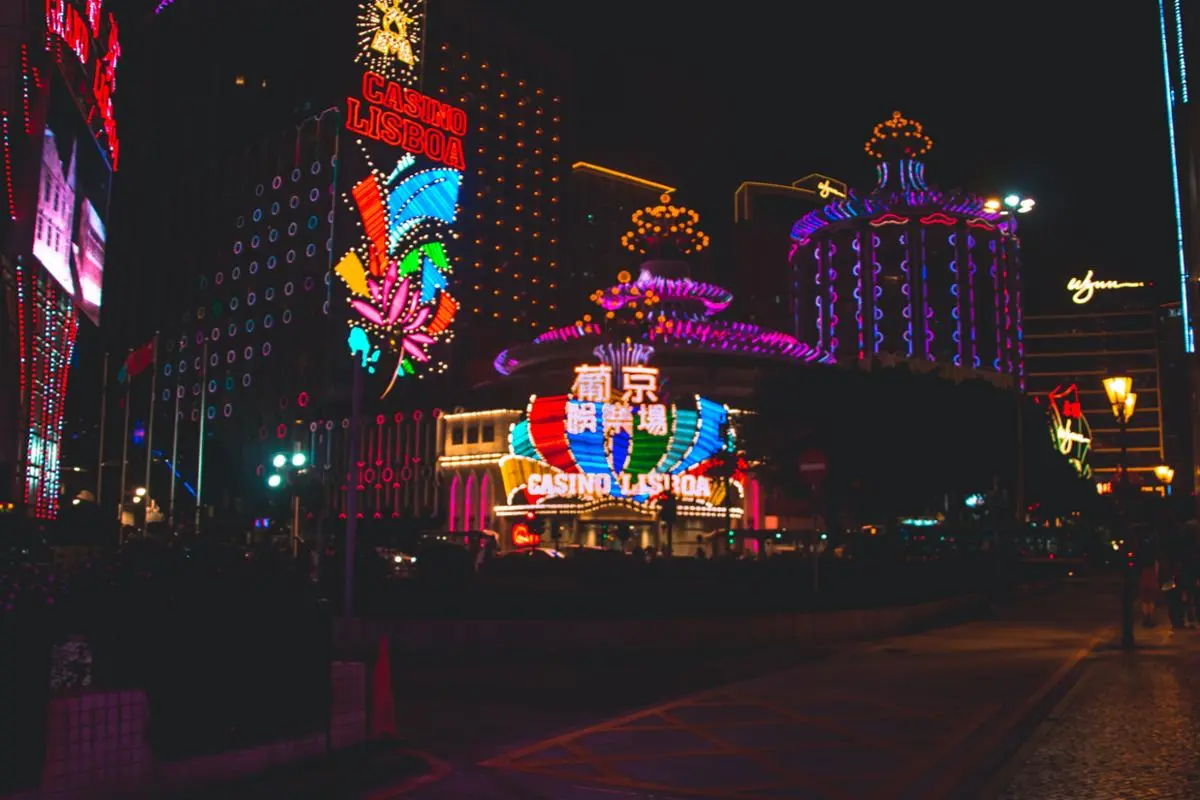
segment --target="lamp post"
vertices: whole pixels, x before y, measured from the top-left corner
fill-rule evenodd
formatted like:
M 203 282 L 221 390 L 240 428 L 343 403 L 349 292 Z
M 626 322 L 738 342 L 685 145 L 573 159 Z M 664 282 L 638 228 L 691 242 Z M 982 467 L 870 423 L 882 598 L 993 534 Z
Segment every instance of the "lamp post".
M 1159 465 L 1154 469 L 1155 476 L 1158 480 L 1161 486 L 1162 494 L 1165 498 L 1170 492 L 1175 472 L 1173 468 L 1167 465 Z
M 297 451 L 290 455 L 282 453 L 276 453 L 272 459 L 272 465 L 276 471 L 267 478 L 267 484 L 270 489 L 279 489 L 285 483 L 285 474 L 289 472 L 299 475 L 306 472 L 307 457 L 303 452 Z M 294 558 L 298 557 L 300 536 L 300 497 L 298 488 L 293 481 L 289 481 L 290 488 L 292 493 L 291 502 L 291 510 L 292 514 L 291 531 L 292 554 Z
M 1132 610 L 1134 590 L 1133 559 L 1135 551 L 1132 541 L 1128 541 L 1129 533 L 1124 518 L 1128 510 L 1127 502 L 1129 486 L 1127 429 L 1128 423 L 1136 408 L 1137 394 L 1132 391 L 1132 378 L 1127 376 L 1109 376 L 1102 381 L 1110 406 L 1119 425 L 1120 468 L 1119 490 L 1116 494 L 1117 505 L 1122 522 L 1122 534 L 1126 541 L 1126 557 L 1123 578 L 1122 603 L 1122 648 L 1133 649 L 1134 643 Z
M 1017 471 L 1015 497 L 1016 517 L 1018 525 L 1024 526 L 1026 507 L 1025 476 L 1024 395 L 1019 376 L 1015 376 L 1017 396 L 1017 434 L 1016 439 L 1017 455 Z M 1015 193 L 1010 193 L 1002 199 L 994 197 L 987 199 L 984 204 L 985 210 L 1007 217 L 1010 238 L 1015 242 L 1017 233 L 1019 216 L 1031 212 L 1035 205 L 1035 200 Z M 1014 259 L 1017 251 L 1013 249 Z

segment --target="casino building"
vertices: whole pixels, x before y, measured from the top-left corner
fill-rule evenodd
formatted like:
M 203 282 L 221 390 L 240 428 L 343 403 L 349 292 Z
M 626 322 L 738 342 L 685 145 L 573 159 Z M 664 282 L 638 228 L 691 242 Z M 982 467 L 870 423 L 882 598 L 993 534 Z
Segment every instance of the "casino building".
M 450 530 L 493 530 L 506 548 L 531 543 L 531 522 L 563 544 L 600 545 L 609 537 L 626 533 L 643 546 L 692 545 L 735 521 L 750 529 L 763 527 L 761 491 L 747 464 L 736 455 L 737 413 L 729 405 L 746 400 L 762 369 L 832 363 L 831 356 L 785 333 L 721 317 L 734 298 L 724 287 L 692 279 L 687 258 L 709 247 L 697 214 L 664 195 L 657 204 L 634 212 L 621 245 L 643 259 L 636 275 L 622 270 L 615 285 L 592 293 L 593 311 L 570 325 L 546 331 L 528 343 L 505 349 L 495 358 L 497 396 L 527 395 L 525 406 L 447 414 L 440 418 L 438 467 L 443 477 Z
M 1179 368 L 1183 350 L 1178 304 L 1163 305 L 1160 288 L 1101 269 L 1081 269 L 1080 274 L 1038 292 L 1028 305 L 1024 320 L 1027 392 L 1045 404 L 1052 417 L 1052 433 L 1065 451 L 1086 452 L 1087 473 L 1100 485 L 1118 477 L 1121 448 L 1118 424 L 1110 409 L 1101 380 L 1109 375 L 1129 375 L 1138 398 L 1134 415 L 1127 425 L 1127 451 L 1131 481 L 1146 486 L 1156 486 L 1155 468 L 1163 464 L 1173 467 L 1181 477 L 1188 474 L 1191 461 L 1188 439 L 1188 394 L 1185 369 Z
M 927 184 L 923 157 L 934 145 L 921 124 L 897 112 L 876 127 L 863 149 L 877 162 L 878 184 L 868 192 L 851 191 L 802 217 L 792 226 L 792 285 L 793 334 L 844 363 L 864 366 L 901 361 L 1009 385 L 1021 384 L 1023 373 L 1020 254 L 1013 216 L 979 195 L 957 191 L 941 191 Z
M 131 286 L 132 306 L 163 295 L 184 301 L 160 326 L 157 404 L 160 487 L 176 481 L 182 519 L 191 519 L 192 489 L 202 484 L 200 503 L 234 514 L 271 498 L 264 484 L 273 452 L 302 449 L 322 476 L 328 512 L 345 517 L 353 500 L 358 516 L 439 524 L 443 505 L 434 468 L 436 419 L 460 386 L 475 381 L 479 359 L 489 370 L 495 349 L 476 352 L 475 342 L 517 341 L 556 311 L 559 210 L 565 173 L 564 142 L 572 74 L 561 55 L 465 0 L 318 5 L 302 16 L 277 0 L 247 3 L 243 24 L 231 31 L 218 4 L 179 0 L 158 5 L 141 52 L 158 66 L 140 96 L 188 102 L 175 110 L 198 126 L 168 163 L 141 163 L 141 181 L 164 183 L 173 202 L 151 211 L 155 223 L 143 260 L 179 241 L 194 241 L 170 277 L 147 276 L 147 286 Z M 363 425 L 355 437 L 350 428 L 355 371 L 362 373 Z M 213 124 L 209 101 L 245 124 Z M 170 444 L 173 414 L 179 420 L 177 444 Z M 142 325 L 130 341 L 154 335 Z M 232 39 L 216 52 L 209 42 Z

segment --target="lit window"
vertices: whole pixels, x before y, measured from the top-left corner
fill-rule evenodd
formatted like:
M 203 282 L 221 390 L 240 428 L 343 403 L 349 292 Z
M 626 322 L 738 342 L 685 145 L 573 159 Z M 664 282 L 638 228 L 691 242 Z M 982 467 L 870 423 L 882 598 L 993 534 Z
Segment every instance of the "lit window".
M 244 86 L 246 82 L 245 76 L 240 74 L 235 77 L 234 82 L 236 86 Z

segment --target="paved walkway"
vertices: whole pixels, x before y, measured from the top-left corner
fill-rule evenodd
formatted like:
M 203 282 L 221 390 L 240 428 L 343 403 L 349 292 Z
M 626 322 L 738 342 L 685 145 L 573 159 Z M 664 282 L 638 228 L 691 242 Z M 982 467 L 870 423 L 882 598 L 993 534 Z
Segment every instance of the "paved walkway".
M 1142 649 L 1130 655 L 1116 650 L 1100 650 L 1087 660 L 1081 680 L 1036 732 L 1008 771 L 995 782 L 999 790 L 986 795 L 1004 800 L 1192 800 L 1200 797 L 1200 632 L 1187 630 L 1169 634 L 1160 628 L 1149 632 L 1139 629 L 1137 633 Z
M 868 800 L 872 798 L 951 798 L 962 780 L 988 755 L 1087 652 L 1117 609 L 1114 587 L 1077 584 L 993 619 L 860 647 L 791 669 L 724 686 L 522 743 L 519 723 L 464 752 L 491 751 L 475 766 L 450 752 L 437 752 L 456 763 L 450 778 L 412 796 L 424 800 L 458 797 L 573 800 L 605 797 L 818 798 L 833 800 Z M 660 667 L 641 664 L 647 679 Z

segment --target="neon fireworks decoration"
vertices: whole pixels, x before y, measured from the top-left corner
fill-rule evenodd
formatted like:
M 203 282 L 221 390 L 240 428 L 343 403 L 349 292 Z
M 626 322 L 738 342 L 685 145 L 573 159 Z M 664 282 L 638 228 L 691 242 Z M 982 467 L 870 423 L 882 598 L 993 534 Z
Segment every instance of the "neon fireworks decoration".
M 447 275 L 452 268 L 441 239 L 455 218 L 462 175 L 457 170 L 434 168 L 404 175 L 416 159 L 407 153 L 386 178 L 377 171 L 354 186 L 349 194 L 361 218 L 363 237 L 360 247 L 345 254 L 334 270 L 351 294 L 347 300 L 351 310 L 347 343 L 350 353 L 368 373 L 375 373 L 384 349 L 398 357 L 382 397 L 387 395 L 400 377 L 418 374 L 421 368 L 443 370 L 446 365 L 431 358 L 430 349 L 441 339 L 449 339 L 451 323 L 458 310 L 458 303 L 449 295 Z
M 364 0 L 360 3 L 357 21 L 358 29 L 358 47 L 356 62 L 368 69 L 410 86 L 418 82 L 423 40 L 423 30 L 425 18 L 425 3 L 421 0 Z

